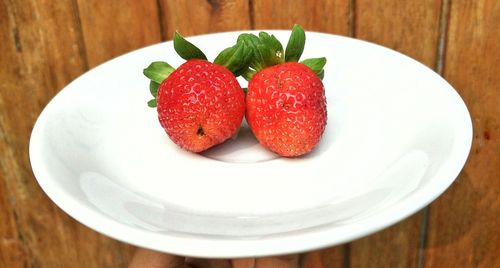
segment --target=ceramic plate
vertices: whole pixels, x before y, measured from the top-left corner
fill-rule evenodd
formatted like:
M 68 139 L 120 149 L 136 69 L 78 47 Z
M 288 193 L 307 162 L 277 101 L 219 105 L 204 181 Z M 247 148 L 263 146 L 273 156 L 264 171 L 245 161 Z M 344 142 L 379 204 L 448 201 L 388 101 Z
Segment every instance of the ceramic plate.
M 454 180 L 463 166 L 470 149 L 472 133 L 471 120 L 466 107 L 457 92 L 444 80 L 430 69 L 410 58 L 389 49 L 366 42 L 339 36 L 309 32 L 303 58 L 327 56 L 324 80 L 328 106 L 327 128 L 319 145 L 311 154 L 295 159 L 282 158 L 263 149 L 253 137 L 247 126 L 243 126 L 238 137 L 199 155 L 181 150 L 170 141 L 159 124 L 156 111 L 145 104 L 149 100 L 148 81 L 141 72 L 151 62 L 161 59 L 177 67 L 183 62 L 175 53 L 171 42 L 146 47 L 111 60 L 89 71 L 68 85 L 43 110 L 33 130 L 30 143 L 30 159 L 35 176 L 46 194 L 68 214 L 89 227 L 113 238 L 143 247 L 181 255 L 204 257 L 240 257 L 282 254 L 305 251 L 342 243 L 370 234 L 397 222 L 421 209 L 440 195 Z M 218 51 L 234 42 L 239 32 L 229 32 L 188 38 L 213 59 Z M 272 31 L 286 45 L 289 31 Z

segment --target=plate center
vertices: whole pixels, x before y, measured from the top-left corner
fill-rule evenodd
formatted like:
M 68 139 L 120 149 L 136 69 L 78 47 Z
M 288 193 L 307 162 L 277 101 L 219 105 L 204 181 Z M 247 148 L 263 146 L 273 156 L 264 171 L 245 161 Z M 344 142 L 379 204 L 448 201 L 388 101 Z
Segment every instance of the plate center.
M 255 137 L 245 120 L 244 120 L 237 135 L 229 139 L 225 142 L 219 145 L 213 147 L 201 153 L 202 156 L 219 161 L 231 163 L 253 163 L 269 161 L 280 157 L 279 156 L 264 148 Z

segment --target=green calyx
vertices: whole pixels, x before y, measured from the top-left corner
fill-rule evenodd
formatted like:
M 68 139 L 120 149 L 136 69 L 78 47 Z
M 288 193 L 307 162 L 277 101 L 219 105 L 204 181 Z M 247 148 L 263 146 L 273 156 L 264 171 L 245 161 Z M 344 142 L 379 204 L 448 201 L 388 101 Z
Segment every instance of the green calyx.
M 158 88 L 161 83 L 175 70 L 172 66 L 165 62 L 158 61 L 156 62 L 152 62 L 147 68 L 142 71 L 144 75 L 151 80 L 149 88 L 150 92 L 153 97 L 154 98 L 147 102 L 149 107 L 156 107 L 156 100 Z
M 143 74 L 147 77 L 153 82 L 155 82 L 159 84 L 171 74 L 175 69 L 167 63 L 165 62 L 158 61 L 156 62 L 152 62 L 147 68 L 143 70 Z
M 246 33 L 240 35 L 237 39 L 236 44 L 221 51 L 215 59 L 213 63 L 223 66 L 233 73 L 235 77 L 241 76 L 249 81 L 253 76 L 258 71 L 271 66 L 288 62 L 299 62 L 304 50 L 306 37 L 303 29 L 298 25 L 294 25 L 289 39 L 285 49 L 276 37 L 265 32 L 261 32 L 257 35 Z M 153 97 L 147 104 L 151 107 L 156 107 L 157 103 L 157 93 L 160 85 L 175 69 L 166 62 L 156 61 L 143 70 L 144 75 L 151 80 L 149 87 L 150 92 Z M 173 38 L 173 45 L 175 50 L 180 57 L 186 60 L 197 59 L 207 60 L 206 56 L 200 49 L 186 39 L 176 31 Z M 324 67 L 326 63 L 326 58 L 322 57 L 320 58 L 313 58 L 304 60 L 300 62 L 313 70 L 322 80 L 324 76 Z
M 252 56 L 252 48 L 243 42 L 239 41 L 233 46 L 225 49 L 215 58 L 214 63 L 222 66 L 226 68 L 230 71 L 237 77 L 243 74 L 247 69 Z
M 276 37 L 265 32 L 260 32 L 258 36 L 246 33 L 242 34 L 238 37 L 238 42 L 242 42 L 252 49 L 253 54 L 249 62 L 247 69 L 241 74 L 246 80 L 250 80 L 256 72 L 267 67 L 287 62 L 299 62 L 299 61 L 304 49 L 306 39 L 304 30 L 298 25 L 294 25 L 285 50 L 283 52 L 283 46 L 276 38 Z M 326 63 L 326 58 L 322 57 L 323 58 L 317 58 L 307 59 L 300 62 L 310 68 L 323 80 L 324 72 L 323 68 Z
M 197 47 L 193 44 L 188 41 L 181 35 L 177 32 L 176 33 L 175 31 L 173 40 L 174 48 L 178 55 L 182 58 L 186 60 L 194 59 L 198 59 L 207 60 L 207 58 L 203 52 Z
M 250 60 L 248 65 L 248 69 L 253 69 L 254 71 L 258 71 L 267 67 L 271 66 L 285 62 L 283 48 L 281 44 L 274 35 L 270 35 L 264 32 L 262 32 L 257 36 L 253 34 L 249 34 L 245 33 L 240 35 L 237 42 L 241 42 L 247 45 L 252 51 L 252 56 Z M 247 70 L 246 73 L 250 73 L 252 72 Z
M 214 63 L 223 66 L 233 73 L 236 77 L 241 75 L 248 74 L 248 65 L 253 55 L 252 48 L 245 43 L 240 41 L 234 45 L 225 49 L 215 58 Z M 153 98 L 147 102 L 148 106 L 153 108 L 157 106 L 157 94 L 160 84 L 175 70 L 172 66 L 165 62 L 157 61 L 152 63 L 142 71 L 144 75 L 151 80 L 150 82 L 149 89 Z M 182 35 L 175 31 L 173 39 L 173 45 L 175 50 L 180 57 L 186 60 L 197 59 L 207 60 L 206 56 L 200 49 L 190 42 L 185 39 Z
M 290 62 L 298 62 L 303 52 L 305 45 L 306 38 L 304 30 L 298 25 L 294 25 L 293 29 L 287 44 L 285 57 L 285 61 Z
M 299 63 L 301 63 L 307 66 L 317 74 L 320 78 L 321 79 L 323 79 L 324 75 L 324 71 L 323 67 L 324 67 L 326 63 L 326 58 L 324 57 L 320 57 L 322 58 L 312 58 L 304 60 Z

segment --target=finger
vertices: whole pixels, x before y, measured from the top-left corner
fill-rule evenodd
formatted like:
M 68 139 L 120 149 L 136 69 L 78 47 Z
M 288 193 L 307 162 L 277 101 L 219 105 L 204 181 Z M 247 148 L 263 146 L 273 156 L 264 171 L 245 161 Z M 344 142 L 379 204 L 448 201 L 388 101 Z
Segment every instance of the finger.
M 233 259 L 232 262 L 233 268 L 254 268 L 255 266 L 255 259 L 253 258 L 247 258 L 243 259 Z
M 291 255 L 287 256 L 271 257 L 260 258 L 256 259 L 255 268 L 297 268 L 298 266 L 298 255 Z
M 231 268 L 232 266 L 230 261 L 226 259 L 206 259 L 190 258 L 186 258 L 186 262 L 185 263 L 189 266 L 187 267 L 200 268 Z
M 139 248 L 135 251 L 132 261 L 129 265 L 129 268 L 182 268 L 184 265 L 185 258 L 173 255 L 167 254 L 145 249 Z

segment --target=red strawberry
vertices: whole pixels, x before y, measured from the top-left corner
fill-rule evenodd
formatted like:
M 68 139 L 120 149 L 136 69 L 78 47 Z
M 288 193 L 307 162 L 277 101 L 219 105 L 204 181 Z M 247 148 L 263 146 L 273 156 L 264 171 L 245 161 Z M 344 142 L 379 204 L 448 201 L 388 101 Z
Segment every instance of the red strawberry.
M 144 74 L 151 79 L 150 90 L 155 98 L 147 104 L 152 107 L 157 106 L 158 117 L 161 125 L 174 143 L 183 148 L 193 152 L 200 152 L 223 142 L 235 134 L 240 127 L 245 111 L 245 101 L 244 92 L 235 78 L 246 67 L 252 53 L 242 41 L 233 46 L 222 51 L 213 63 L 207 61 L 203 52 L 176 33 L 174 37 L 174 47 L 178 54 L 187 61 L 176 70 L 164 62 L 154 62 L 144 70 Z
M 159 88 L 157 98 L 157 110 L 160 123 L 174 143 L 190 151 L 199 152 L 223 142 L 234 134 L 240 127 L 245 111 L 244 93 L 232 73 L 223 67 L 204 60 L 192 59 L 183 64 L 164 81 Z
M 282 156 L 298 156 L 310 152 L 318 143 L 324 131 L 327 117 L 326 108 L 326 102 L 323 85 L 320 79 L 310 68 L 303 64 L 290 62 L 266 68 L 256 73 L 250 81 L 247 94 L 247 104 L 246 119 L 255 136 L 262 145 Z
M 282 156 L 291 157 L 298 156 L 308 153 L 318 144 L 323 133 L 327 122 L 326 100 L 323 85 L 321 79 L 324 73 L 322 69 L 326 62 L 326 58 L 309 59 L 297 64 L 303 50 L 305 41 L 305 33 L 297 24 L 293 30 L 284 57 L 282 46 L 276 38 L 265 33 L 260 33 L 258 37 L 246 34 L 240 35 L 240 39 L 254 45 L 254 60 L 250 66 L 255 70 L 248 69 L 244 75 L 246 79 L 250 78 L 246 101 L 246 119 L 255 136 L 262 145 Z

